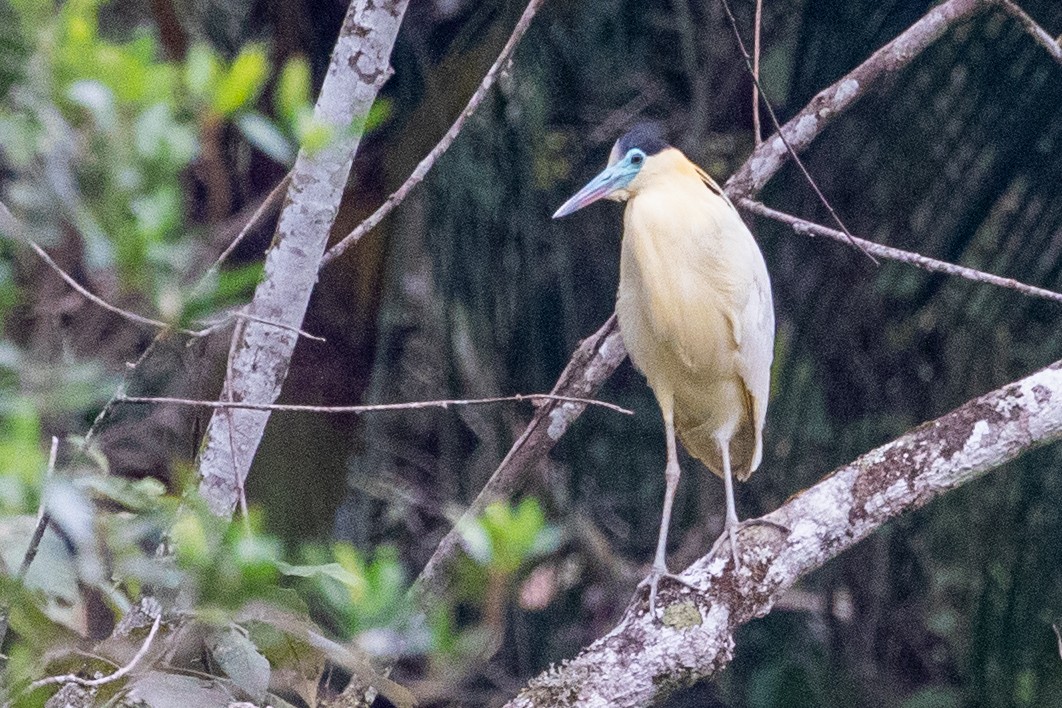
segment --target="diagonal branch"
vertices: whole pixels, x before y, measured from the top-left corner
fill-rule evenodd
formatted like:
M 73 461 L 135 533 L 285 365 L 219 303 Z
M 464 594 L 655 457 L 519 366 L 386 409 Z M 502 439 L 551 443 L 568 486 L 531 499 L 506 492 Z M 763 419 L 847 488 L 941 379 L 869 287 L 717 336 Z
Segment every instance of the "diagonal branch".
M 805 149 L 829 123 L 881 80 L 908 64 L 951 27 L 983 9 L 982 0 L 949 0 L 934 9 L 846 76 L 819 94 L 795 117 L 781 128 L 796 151 Z M 475 518 L 489 503 L 513 494 L 525 481 L 527 471 L 544 459 L 570 424 L 582 411 L 577 408 L 567 409 L 560 427 L 545 422 L 558 408 L 548 404 L 538 412 L 462 519 Z M 551 394 L 591 397 L 627 356 L 613 316 L 576 351 Z M 726 192 L 732 200 L 755 196 L 783 165 L 787 155 L 785 145 L 777 136 L 760 144 L 727 185 Z M 429 596 L 443 591 L 446 587 L 445 568 L 457 555 L 459 536 L 455 528 L 444 537 L 418 578 L 415 587 Z
M 928 271 L 942 273 L 959 277 L 976 282 L 989 284 L 1008 289 L 1030 296 L 1042 298 L 1062 303 L 1062 293 L 1057 292 L 1034 286 L 1009 278 L 998 276 L 971 268 L 931 258 L 915 253 L 850 236 L 840 231 L 814 223 L 768 207 L 751 199 L 740 199 L 738 205 L 742 208 L 754 213 L 788 225 L 797 233 L 814 236 L 822 236 L 842 242 L 848 242 L 850 238 L 871 254 L 886 259 L 899 261 Z
M 663 626 L 647 612 L 640 596 L 633 602 L 618 625 L 572 660 L 537 677 L 508 706 L 645 706 L 675 689 L 715 675 L 731 661 L 738 627 L 769 612 L 780 595 L 800 578 L 852 546 L 891 519 L 918 508 L 940 495 L 971 481 L 1034 448 L 1062 439 L 1062 360 L 1030 376 L 971 401 L 840 468 L 762 519 L 789 529 L 784 533 L 773 527 L 745 525 L 740 540 L 744 567 L 734 572 L 728 547 L 710 552 L 681 574 L 683 579 L 699 589 L 696 593 L 670 585 L 663 592 Z
M 406 180 L 377 210 L 364 220 L 350 233 L 328 250 L 322 261 L 322 268 L 341 255 L 388 216 L 425 177 L 437 161 L 448 149 L 460 133 L 466 121 L 478 108 L 498 78 L 508 65 L 516 48 L 544 0 L 530 0 L 508 40 L 462 112 L 436 146 L 425 156 Z
M 537 410 L 531 421 L 474 501 L 440 543 L 417 579 L 412 592 L 426 605 L 432 599 L 446 596 L 450 579 L 445 570 L 460 546 L 460 531 L 478 518 L 491 503 L 512 496 L 523 482 L 526 471 L 542 459 L 585 409 L 586 403 L 549 400 Z M 551 396 L 592 397 L 627 355 L 619 332 L 615 314 L 598 331 L 581 343 L 551 392 Z
M 823 130 L 883 79 L 902 70 L 953 26 L 985 9 L 985 0 L 948 0 L 932 10 L 844 77 L 818 94 L 795 116 L 782 127 L 781 133 L 796 152 L 805 150 Z M 755 196 L 778 171 L 789 157 L 785 143 L 777 134 L 760 144 L 744 164 L 727 182 L 726 191 L 732 200 Z
M 1024 27 L 1028 34 L 1038 43 L 1058 62 L 1062 65 L 1062 42 L 1054 38 L 1018 5 L 1011 0 L 1000 0 L 1000 4 L 1003 10 L 1017 20 Z
M 335 127 L 342 138 L 313 156 L 301 151 L 291 174 L 287 197 L 266 262 L 265 274 L 246 313 L 250 316 L 239 323 L 236 341 L 229 359 L 222 399 L 272 404 L 280 393 L 297 339 L 295 332 L 262 324 L 260 319 L 298 329 L 302 322 L 361 136 L 346 129 L 369 112 L 378 92 L 390 74 L 389 57 L 409 0 L 351 0 L 315 110 L 315 118 Z M 240 498 L 240 492 L 271 413 L 267 411 L 225 409 L 212 415 L 198 460 L 200 492 L 213 512 L 229 518 Z

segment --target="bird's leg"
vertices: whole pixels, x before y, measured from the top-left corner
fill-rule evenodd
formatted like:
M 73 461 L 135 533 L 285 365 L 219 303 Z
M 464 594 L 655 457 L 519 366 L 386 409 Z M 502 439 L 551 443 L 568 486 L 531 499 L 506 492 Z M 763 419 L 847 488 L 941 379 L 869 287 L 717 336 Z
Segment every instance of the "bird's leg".
M 680 477 L 672 407 L 671 403 L 660 401 L 664 418 L 667 438 L 667 463 L 665 471 L 666 483 L 665 496 L 657 547 L 652 568 L 649 575 L 639 584 L 638 588 L 649 586 L 649 608 L 650 614 L 656 615 L 656 600 L 660 578 L 666 577 L 695 589 L 694 585 L 669 572 L 666 563 L 666 547 L 674 497 Z
M 719 438 L 718 442 L 722 460 L 724 485 L 726 498 L 726 519 L 723 534 L 715 545 L 725 540 L 729 541 L 736 570 L 741 567 L 741 563 L 738 550 L 737 539 L 737 533 L 739 526 L 739 521 L 737 516 L 729 451 L 729 438 Z

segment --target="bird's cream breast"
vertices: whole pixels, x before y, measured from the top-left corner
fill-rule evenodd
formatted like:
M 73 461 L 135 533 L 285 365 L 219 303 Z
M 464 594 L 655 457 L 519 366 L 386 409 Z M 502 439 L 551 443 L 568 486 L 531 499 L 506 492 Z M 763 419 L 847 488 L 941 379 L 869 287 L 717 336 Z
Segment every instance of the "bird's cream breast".
M 745 228 L 727 204 L 700 185 L 691 185 L 689 189 L 644 189 L 627 203 L 617 311 L 627 347 L 635 364 L 645 373 L 651 384 L 678 374 L 667 370 L 678 367 L 699 374 L 698 378 L 713 379 L 712 373 L 731 371 L 741 332 L 735 328 L 739 310 L 748 296 L 747 288 L 739 287 L 743 244 L 731 234 L 734 219 L 741 230 Z

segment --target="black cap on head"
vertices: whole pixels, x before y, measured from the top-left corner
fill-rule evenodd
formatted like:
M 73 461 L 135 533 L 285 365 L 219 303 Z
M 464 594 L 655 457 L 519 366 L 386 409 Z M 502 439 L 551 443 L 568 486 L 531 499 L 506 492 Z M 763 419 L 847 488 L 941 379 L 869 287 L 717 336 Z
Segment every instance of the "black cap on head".
M 633 147 L 641 150 L 648 156 L 655 155 L 670 146 L 664 138 L 664 131 L 662 126 L 655 122 L 646 122 L 637 124 L 618 140 L 615 147 L 618 154 L 622 156 Z

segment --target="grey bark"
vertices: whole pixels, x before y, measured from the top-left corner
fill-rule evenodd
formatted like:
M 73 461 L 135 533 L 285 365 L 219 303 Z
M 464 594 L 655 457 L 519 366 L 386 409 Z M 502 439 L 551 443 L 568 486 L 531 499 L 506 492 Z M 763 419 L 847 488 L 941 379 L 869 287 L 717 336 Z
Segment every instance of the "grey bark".
M 778 598 L 800 578 L 864 538 L 892 518 L 915 509 L 1034 448 L 1062 439 L 1062 361 L 971 401 L 840 468 L 763 518 L 787 529 L 747 524 L 739 537 L 743 567 L 735 571 L 728 546 L 709 552 L 680 575 L 698 591 L 667 583 L 661 590 L 662 620 L 650 617 L 640 593 L 617 626 L 574 658 L 532 680 L 521 694 L 508 704 L 514 708 L 538 706 L 645 706 L 679 688 L 711 677 L 728 664 L 733 655 L 737 627 L 768 613 Z
M 274 240 L 266 259 L 265 274 L 246 313 L 260 321 L 243 321 L 238 327 L 230 354 L 222 399 L 272 404 L 280 393 L 298 336 L 291 330 L 301 326 L 326 245 L 348 178 L 353 158 L 360 141 L 360 132 L 349 128 L 367 115 L 380 88 L 390 75 L 389 58 L 409 0 L 351 0 L 315 110 L 315 118 L 336 127 L 337 137 L 329 147 L 314 154 L 299 152 Z M 214 513 L 230 517 L 240 499 L 243 485 L 269 418 L 269 412 L 230 408 L 213 414 L 199 456 L 200 492 Z

